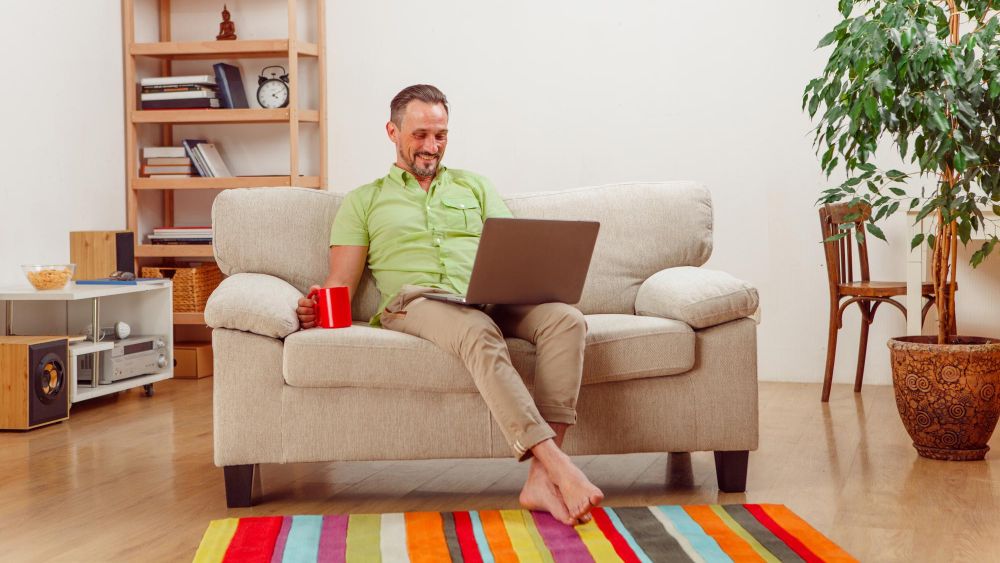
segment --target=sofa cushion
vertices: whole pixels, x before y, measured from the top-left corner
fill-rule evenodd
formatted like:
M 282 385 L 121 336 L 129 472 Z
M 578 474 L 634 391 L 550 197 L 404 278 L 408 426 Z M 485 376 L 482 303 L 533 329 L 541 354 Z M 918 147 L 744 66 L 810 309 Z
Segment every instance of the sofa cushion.
M 297 332 L 285 338 L 283 368 L 286 384 L 298 387 L 366 387 L 441 392 L 477 392 L 473 382 L 460 360 L 426 340 L 402 333 L 356 323 L 345 329 L 313 329 Z M 695 335 L 689 326 L 676 320 L 615 314 L 586 315 L 588 330 L 584 364 L 583 385 L 678 374 L 690 370 L 694 364 Z M 530 388 L 534 380 L 535 347 L 527 341 L 511 338 L 507 342 L 513 364 Z
M 636 314 L 679 320 L 698 330 L 752 315 L 760 305 L 757 290 L 748 283 L 738 279 L 727 273 L 698 267 L 677 267 L 663 270 L 647 279 L 639 289 L 635 304 Z
M 302 295 L 297 289 L 282 279 L 265 274 L 239 273 L 225 278 L 210 296 L 207 302 L 204 315 L 206 324 L 213 328 L 224 328 L 243 331 L 276 338 L 283 338 L 299 329 L 300 323 L 296 313 L 297 304 Z

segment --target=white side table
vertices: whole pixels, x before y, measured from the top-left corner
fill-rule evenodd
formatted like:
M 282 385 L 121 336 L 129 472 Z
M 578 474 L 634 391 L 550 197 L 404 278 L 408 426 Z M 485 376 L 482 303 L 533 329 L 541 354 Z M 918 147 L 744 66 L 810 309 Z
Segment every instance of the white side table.
M 905 298 L 905 305 L 907 312 L 906 335 L 921 335 L 922 331 L 920 311 L 922 306 L 921 286 L 929 268 L 928 250 L 926 243 L 922 243 L 919 247 L 910 251 L 909 242 L 918 234 L 924 232 L 924 224 L 930 225 L 933 221 L 927 217 L 918 223 L 914 223 L 919 210 L 913 210 L 906 213 L 910 231 L 906 246 L 906 276 L 907 292 Z M 997 223 L 990 221 L 1000 221 L 1000 217 L 990 211 L 984 210 L 983 214 L 988 223 L 978 233 L 974 233 L 970 242 L 985 241 L 988 234 L 1000 234 L 1000 230 Z
M 2 333 L 8 335 L 83 335 L 88 324 L 98 328 L 121 320 L 130 325 L 132 335 L 157 335 L 165 337 L 167 358 L 166 367 L 157 373 L 101 384 L 99 380 L 101 352 L 113 348 L 113 341 L 96 341 L 99 330 L 95 330 L 92 339 L 69 344 L 68 379 L 70 387 L 70 401 L 74 403 L 140 386 L 145 386 L 149 394 L 153 383 L 173 377 L 173 331 L 172 284 L 168 279 L 158 283 L 141 283 L 137 285 L 78 285 L 72 282 L 65 289 L 40 291 L 28 286 L 0 287 L 0 303 L 3 307 Z M 78 386 L 76 370 L 79 355 L 93 354 L 93 376 L 89 385 Z

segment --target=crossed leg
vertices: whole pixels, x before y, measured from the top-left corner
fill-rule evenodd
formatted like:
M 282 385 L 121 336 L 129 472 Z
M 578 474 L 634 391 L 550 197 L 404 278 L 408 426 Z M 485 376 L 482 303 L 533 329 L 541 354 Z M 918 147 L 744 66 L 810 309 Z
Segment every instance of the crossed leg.
M 528 477 L 519 497 L 520 504 L 527 509 L 548 511 L 558 520 L 568 525 L 588 522 L 591 518 L 589 511 L 603 500 L 603 493 L 587 479 L 580 469 L 575 466 L 570 459 L 560 448 L 569 424 L 549 423 L 557 436 L 552 439 L 544 441 L 532 448 L 533 457 Z
M 425 288 L 407 286 L 386 308 L 382 315 L 382 327 L 427 339 L 459 357 L 469 370 L 476 385 L 519 460 L 534 457 L 521 498 L 525 507 L 548 511 L 569 526 L 589 519 L 588 511 L 603 500 L 603 495 L 560 448 L 566 429 L 576 421 L 575 405 L 582 373 L 583 339 L 587 328 L 579 311 L 563 304 L 503 307 L 489 312 L 425 299 L 420 296 L 429 291 Z M 537 345 L 535 397 L 531 396 L 520 376 L 511 364 L 503 334 L 524 338 Z

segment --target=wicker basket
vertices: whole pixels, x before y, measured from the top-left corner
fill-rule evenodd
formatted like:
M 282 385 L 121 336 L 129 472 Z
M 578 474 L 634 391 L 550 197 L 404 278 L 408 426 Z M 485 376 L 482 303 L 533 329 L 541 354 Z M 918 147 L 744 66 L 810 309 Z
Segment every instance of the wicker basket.
M 202 312 L 210 295 L 222 281 L 223 274 L 215 263 L 205 263 L 186 267 L 143 267 L 141 273 L 143 278 L 171 278 L 173 285 L 173 312 Z

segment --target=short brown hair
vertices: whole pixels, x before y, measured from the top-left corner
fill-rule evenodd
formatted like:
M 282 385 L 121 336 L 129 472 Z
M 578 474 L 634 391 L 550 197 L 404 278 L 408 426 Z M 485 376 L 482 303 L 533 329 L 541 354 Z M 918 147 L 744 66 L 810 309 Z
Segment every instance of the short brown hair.
M 390 120 L 397 126 L 401 125 L 402 118 L 406 108 L 409 103 L 414 100 L 418 100 L 430 104 L 442 104 L 446 112 L 449 112 L 448 103 L 447 99 L 444 93 L 434 86 L 425 84 L 420 84 L 408 86 L 395 95 L 390 104 Z

